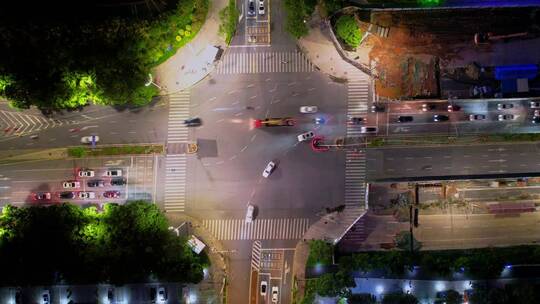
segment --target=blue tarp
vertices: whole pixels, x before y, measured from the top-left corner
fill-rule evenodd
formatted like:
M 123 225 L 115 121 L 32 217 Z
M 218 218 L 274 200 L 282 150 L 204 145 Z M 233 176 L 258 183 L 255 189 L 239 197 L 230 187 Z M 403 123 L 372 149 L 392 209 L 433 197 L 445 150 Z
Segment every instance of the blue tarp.
M 527 65 L 517 65 L 499 66 L 495 68 L 495 78 L 498 80 L 519 79 L 523 78 L 532 79 L 536 78 L 538 71 L 538 66 L 533 64 L 529 64 Z

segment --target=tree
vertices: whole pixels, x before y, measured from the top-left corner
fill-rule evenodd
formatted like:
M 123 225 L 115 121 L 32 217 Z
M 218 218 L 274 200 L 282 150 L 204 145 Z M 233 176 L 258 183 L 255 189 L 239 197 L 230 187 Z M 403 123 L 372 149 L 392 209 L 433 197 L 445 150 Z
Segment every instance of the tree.
M 190 283 L 197 283 L 202 280 L 203 269 L 208 263 L 206 255 L 195 255 L 188 247 L 185 240 L 170 233 L 166 219 L 156 205 L 140 201 L 121 205 L 110 204 L 106 206 L 101 214 L 93 207 L 84 210 L 74 205 L 65 204 L 42 207 L 17 208 L 9 206 L 4 207 L 0 219 L 0 267 L 5 275 L 0 278 L 0 285 L 48 285 L 60 283 L 71 283 L 88 284 L 105 282 L 119 284 L 138 282 L 146 282 L 150 276 L 163 280 Z
M 444 300 L 446 304 L 459 304 L 463 303 L 463 299 L 461 295 L 457 291 L 453 290 L 448 290 L 445 294 L 444 299 L 442 300 Z
M 362 37 L 362 34 L 357 24 L 356 20 L 353 16 L 347 15 L 343 15 L 337 19 L 335 26 L 337 36 L 349 46 L 355 49 L 359 44 Z
M 419 302 L 417 298 L 413 295 L 411 294 L 407 294 L 400 292 L 395 292 L 397 293 L 393 293 L 385 294 L 381 303 L 384 304 L 418 304 Z
M 312 267 L 318 265 L 326 266 L 332 264 L 333 252 L 334 248 L 331 244 L 321 240 L 311 240 L 309 243 L 309 254 L 307 262 L 307 267 Z
M 395 243 L 398 248 L 409 251 L 411 250 L 411 233 L 408 231 L 400 231 L 395 237 Z M 413 243 L 413 250 L 415 251 L 419 251 L 421 247 L 421 242 L 420 242 L 413 237 L 412 239 Z
M 349 304 L 375 304 L 377 303 L 376 298 L 374 295 L 366 293 L 361 293 L 363 294 L 353 294 L 347 298 Z
M 308 33 L 308 29 L 306 25 L 306 21 L 307 17 L 305 5 L 304 1 L 296 0 L 284 0 L 285 8 L 287 12 L 286 28 L 288 32 L 296 38 L 299 38 L 306 35 Z

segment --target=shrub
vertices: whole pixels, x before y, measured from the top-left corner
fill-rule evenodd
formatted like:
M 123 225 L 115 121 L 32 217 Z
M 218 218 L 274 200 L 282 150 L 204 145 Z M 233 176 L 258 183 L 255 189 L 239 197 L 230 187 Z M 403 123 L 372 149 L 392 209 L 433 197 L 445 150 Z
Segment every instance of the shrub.
M 285 9 L 287 13 L 286 28 L 287 31 L 296 38 L 299 38 L 306 35 L 308 33 L 308 29 L 304 21 L 306 20 L 308 16 L 304 1 L 296 0 L 285 0 Z
M 238 20 L 239 14 L 236 8 L 234 0 L 229 0 L 229 4 L 219 12 L 221 23 L 219 29 L 219 33 L 224 36 L 227 44 L 230 43 L 235 32 Z
M 317 265 L 327 266 L 332 264 L 333 251 L 334 247 L 330 244 L 324 241 L 320 240 L 311 240 L 309 243 L 309 247 L 310 249 L 307 264 L 308 267 L 313 267 Z
M 354 48 L 358 46 L 362 37 L 362 34 L 358 26 L 354 17 L 349 15 L 344 15 L 339 17 L 335 25 L 336 31 L 337 36 L 344 42 L 349 46 Z
M 85 147 L 75 147 L 73 148 L 68 148 L 67 152 L 69 156 L 77 158 L 81 158 L 87 155 L 87 151 Z

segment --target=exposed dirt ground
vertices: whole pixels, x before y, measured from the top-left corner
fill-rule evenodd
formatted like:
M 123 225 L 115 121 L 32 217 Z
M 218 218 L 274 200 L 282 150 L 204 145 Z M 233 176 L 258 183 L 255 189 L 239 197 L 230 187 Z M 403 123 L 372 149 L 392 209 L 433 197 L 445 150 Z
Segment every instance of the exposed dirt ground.
M 454 10 L 389 12 L 374 12 L 371 16 L 371 23 L 391 28 L 387 39 L 372 35 L 367 42 L 373 46 L 369 58 L 376 64 L 376 68 L 380 78 L 376 83 L 377 93 L 381 96 L 393 99 L 423 97 L 439 97 L 438 80 L 438 74 L 448 61 L 458 58 L 474 62 L 474 58 L 460 58 L 460 54 L 466 49 L 479 48 L 489 51 L 490 46 L 476 46 L 473 40 L 474 34 L 480 32 L 491 32 L 497 35 L 521 32 L 538 33 L 540 16 L 540 10 L 522 9 L 506 9 Z

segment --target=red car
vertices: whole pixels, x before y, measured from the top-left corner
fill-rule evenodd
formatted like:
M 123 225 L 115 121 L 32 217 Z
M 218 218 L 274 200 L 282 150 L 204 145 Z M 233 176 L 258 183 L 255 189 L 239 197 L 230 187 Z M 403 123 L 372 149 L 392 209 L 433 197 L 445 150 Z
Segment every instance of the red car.
M 103 196 L 106 198 L 119 198 L 120 196 L 120 191 L 112 190 L 110 191 L 108 191 L 104 192 Z
M 52 196 L 50 192 L 40 192 L 36 193 L 33 193 L 32 195 L 32 199 L 35 201 L 46 201 L 51 200 L 51 198 Z

